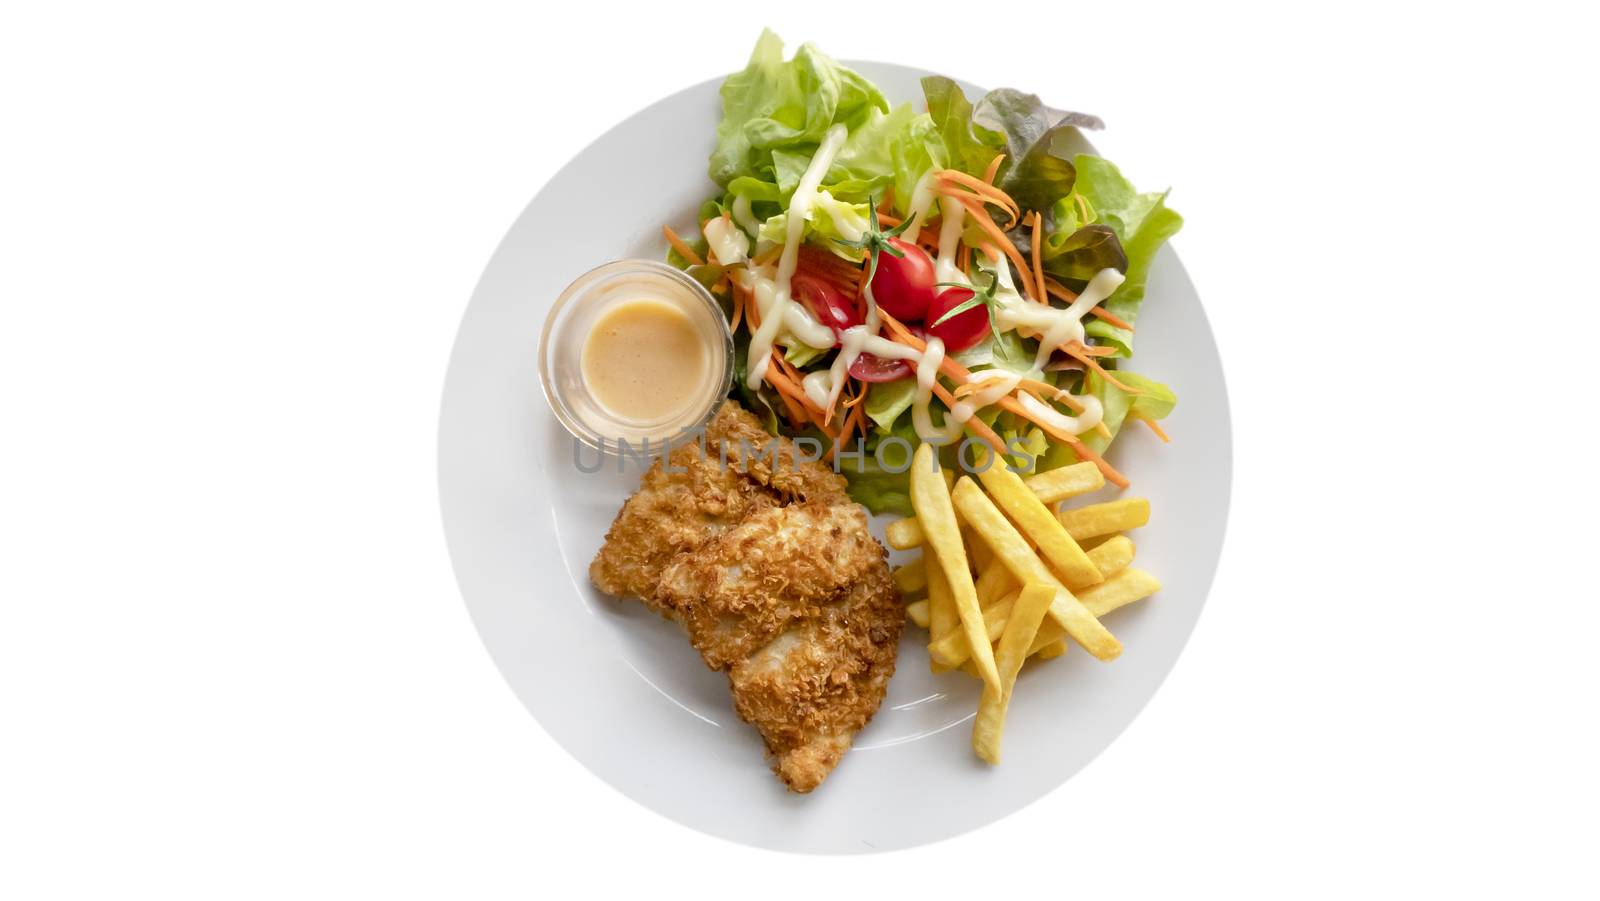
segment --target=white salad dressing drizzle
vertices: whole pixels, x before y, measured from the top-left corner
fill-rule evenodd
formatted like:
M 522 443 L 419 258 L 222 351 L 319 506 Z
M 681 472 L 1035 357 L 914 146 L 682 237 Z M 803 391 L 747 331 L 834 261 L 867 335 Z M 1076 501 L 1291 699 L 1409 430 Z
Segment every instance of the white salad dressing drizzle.
M 734 200 L 730 211 L 733 219 L 748 235 L 753 236 L 759 235 L 760 223 L 754 216 L 751 209 L 751 202 L 746 195 L 737 195 Z
M 805 314 L 791 299 L 791 280 L 798 262 L 798 252 L 805 224 L 818 195 L 818 187 L 849 133 L 843 124 L 835 124 L 829 129 L 800 179 L 794 192 L 787 212 L 786 237 L 773 286 L 770 305 L 758 302 L 762 318 L 761 325 L 751 340 L 747 365 L 747 388 L 756 389 L 765 377 L 775 339 L 780 326 L 787 326 L 798 340 L 816 347 L 830 347 L 834 340 L 832 331 Z M 806 322 L 798 328 L 791 311 L 799 312 Z M 758 285 L 757 296 L 762 295 Z
M 748 257 L 749 237 L 729 220 L 722 217 L 714 217 L 705 223 L 703 231 L 709 246 L 718 263 L 723 266 L 734 266 L 744 263 Z
M 1074 396 L 1083 404 L 1084 411 L 1076 416 L 1067 416 L 1026 392 L 1021 392 L 1019 396 L 1019 401 L 1023 407 L 1041 421 L 1065 433 L 1076 436 L 1100 424 L 1104 413 L 1103 406 L 1099 398 L 1091 394 Z
M 1002 331 L 1025 329 L 1039 336 L 1039 345 L 1034 368 L 1042 371 L 1054 350 L 1071 341 L 1083 342 L 1085 338 L 1082 317 L 1111 294 L 1124 280 L 1123 274 L 1112 268 L 1106 268 L 1096 274 L 1071 306 L 1062 308 L 1027 301 L 1017 292 L 1008 263 L 980 252 L 979 266 L 996 276 L 994 324 Z
M 782 310 L 782 335 L 814 347 L 830 347 L 835 340 L 833 331 L 816 320 L 804 306 L 792 303 Z M 740 285 L 749 292 L 763 318 L 763 326 L 766 317 L 771 316 L 777 297 L 776 270 L 770 265 L 757 267 L 753 262 L 743 270 L 733 270 L 732 275 L 740 280 Z
M 941 445 L 951 443 L 960 434 L 964 421 L 959 419 L 956 409 L 949 410 L 942 427 L 935 427 L 932 423 L 930 412 L 932 390 L 944 357 L 944 348 L 942 338 L 930 336 L 918 362 L 916 371 L 917 391 L 913 405 L 913 424 L 919 438 L 925 442 Z
M 944 197 L 941 201 L 942 217 L 937 257 L 935 267 L 936 282 L 947 283 L 969 284 L 966 274 L 957 267 L 956 260 L 966 213 L 965 207 L 953 200 Z
M 831 369 L 829 370 L 820 370 L 806 374 L 801 381 L 802 388 L 807 397 L 818 406 L 824 409 L 829 409 L 833 405 L 830 399 L 831 389 Z
M 869 323 L 848 328 L 841 335 L 840 349 L 830 369 L 806 376 L 825 376 L 825 380 L 820 378 L 815 383 L 821 392 L 820 398 L 822 409 L 831 409 L 846 382 L 849 368 L 863 352 L 870 352 L 881 359 L 895 359 L 913 361 L 920 359 L 920 354 L 912 348 L 876 335 L 877 324 L 869 321 Z M 807 395 L 815 400 L 820 399 L 812 394 Z
M 924 224 L 935 197 L 933 189 L 934 172 L 931 168 L 921 175 L 915 185 L 908 203 L 906 215 L 910 224 L 904 233 L 912 236 L 909 240 L 914 241 Z

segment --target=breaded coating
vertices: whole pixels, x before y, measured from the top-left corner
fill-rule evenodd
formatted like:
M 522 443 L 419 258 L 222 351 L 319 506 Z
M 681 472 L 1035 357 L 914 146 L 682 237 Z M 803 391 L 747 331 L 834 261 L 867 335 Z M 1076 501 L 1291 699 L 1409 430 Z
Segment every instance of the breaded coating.
M 731 668 L 729 673 L 737 715 L 758 728 L 773 759 L 773 770 L 793 792 L 806 793 L 817 787 L 834 768 L 851 745 L 855 733 L 867 725 L 880 706 L 895 667 L 899 639 L 905 617 L 904 605 L 886 567 L 872 569 L 859 581 L 801 619 L 764 648 Z
M 665 616 L 681 621 L 709 667 L 729 673 L 737 714 L 760 730 L 778 775 L 793 792 L 809 792 L 827 776 L 880 705 L 894 666 L 904 611 L 881 545 L 871 536 L 863 510 L 846 496 L 844 478 L 815 462 L 799 463 L 794 444 L 778 438 L 775 458 L 768 443 L 774 441 L 755 417 L 730 400 L 708 426 L 704 445 L 681 447 L 650 468 L 613 523 L 590 569 L 591 580 L 607 594 L 636 597 Z
M 859 506 L 810 502 L 756 511 L 738 525 L 677 559 L 664 570 L 657 593 L 662 605 L 678 611 L 694 644 L 710 668 L 722 670 L 750 656 L 781 634 L 794 620 L 802 618 L 866 576 L 871 569 L 885 567 L 886 552 L 870 534 L 867 519 Z
M 758 510 L 806 498 L 848 504 L 843 477 L 820 465 L 795 465 L 798 451 L 787 439 L 773 438 L 756 419 L 734 401 L 727 401 L 707 427 L 704 442 L 676 447 L 665 461 L 657 460 L 642 477 L 640 489 L 622 506 L 589 570 L 593 584 L 608 594 L 639 599 L 666 616 L 672 609 L 659 605 L 655 589 L 664 568 L 676 555 L 693 549 Z M 761 453 L 776 441 L 776 451 Z

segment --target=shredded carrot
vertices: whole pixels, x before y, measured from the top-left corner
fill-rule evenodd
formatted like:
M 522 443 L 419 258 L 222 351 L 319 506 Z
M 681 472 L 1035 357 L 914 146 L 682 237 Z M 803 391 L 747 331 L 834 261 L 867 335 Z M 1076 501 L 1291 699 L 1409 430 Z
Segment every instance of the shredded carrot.
M 880 217 L 886 212 L 894 209 L 894 185 L 890 184 L 885 189 L 884 193 L 880 199 L 878 210 Z
M 904 221 L 902 218 L 889 213 L 885 213 L 880 211 L 878 217 L 880 225 L 890 226 L 891 227 L 899 225 Z
M 764 266 L 776 260 L 783 250 L 782 244 L 776 244 L 752 258 L 752 262 L 759 266 Z
M 1164 443 L 1170 443 L 1171 439 L 1156 421 L 1148 418 L 1140 417 L 1139 420 L 1147 427 Z
M 990 216 L 980 200 L 971 195 L 952 198 L 963 205 L 973 214 L 971 218 L 986 234 L 993 242 L 1017 267 L 1020 273 L 1027 273 L 1031 270 L 1010 240 Z M 1030 295 L 1035 291 L 1031 279 L 1023 278 L 1023 285 L 1026 294 Z
M 732 313 L 730 317 L 730 331 L 736 334 L 743 318 L 745 305 L 743 292 L 735 286 L 732 291 Z M 729 285 L 734 284 L 730 279 Z
M 1107 357 L 1115 355 L 1116 349 L 1108 346 L 1076 344 L 1076 348 L 1087 355 L 1095 357 Z
M 986 170 L 983 181 L 988 184 L 993 185 L 996 176 L 1001 165 L 1007 156 L 1003 153 L 998 153 L 991 161 Z
M 774 361 L 786 375 L 798 383 L 799 377 L 798 369 L 786 359 L 786 357 L 774 347 L 772 355 Z
M 833 435 L 824 424 L 820 411 L 815 410 L 814 406 L 799 385 L 795 384 L 787 375 L 771 366 L 766 369 L 765 378 L 780 394 L 798 406 L 803 419 L 808 419 L 826 434 Z
M 1110 325 L 1130 331 L 1134 331 L 1134 326 L 1102 307 L 1098 305 L 1091 309 L 1090 313 L 1105 321 Z M 1049 292 L 1069 302 L 1076 300 L 1078 295 L 1059 283 L 1047 277 L 1044 281 Z
M 744 306 L 749 329 L 753 334 L 761 327 L 761 313 L 757 299 L 754 295 L 746 292 Z
M 830 456 L 830 461 L 835 461 L 843 445 L 852 438 L 858 430 L 865 436 L 865 429 L 863 419 L 863 408 L 858 406 L 851 410 L 844 422 L 840 433 L 834 441 Z
M 860 405 L 865 399 L 869 388 L 869 383 L 861 382 L 859 391 L 854 398 L 848 401 L 843 405 L 847 408 L 853 408 Z
M 1041 251 L 1043 226 L 1042 221 L 1042 215 L 1035 210 L 1032 214 L 1031 243 L 1031 253 L 1033 265 L 1033 274 L 1037 284 L 1037 292 L 1035 300 L 1043 304 L 1048 304 L 1048 297 L 1043 268 Z
M 970 247 L 963 241 L 959 247 L 957 254 L 957 267 L 960 273 L 964 276 L 970 270 Z
M 946 169 L 938 172 L 936 177 L 945 190 L 940 192 L 945 196 L 956 198 L 966 198 L 991 203 L 1004 209 L 1009 216 L 1009 220 L 1005 227 L 1009 229 L 1017 222 L 1021 215 L 1021 210 L 1015 200 L 998 188 L 958 170 Z M 968 189 L 962 192 L 959 188 Z
M 1098 305 L 1090 310 L 1091 313 L 1111 325 L 1120 328 L 1130 331 L 1134 331 L 1134 326 L 1117 316 L 1111 313 L 1102 306 Z
M 1143 393 L 1132 388 L 1119 381 L 1098 363 L 1093 356 L 1083 353 L 1087 348 L 1083 345 L 1076 342 L 1071 342 L 1061 347 L 1067 354 L 1096 372 L 1110 384 L 1130 394 L 1138 394 Z
M 769 366 L 764 375 L 765 380 L 778 391 L 778 395 L 785 408 L 786 415 L 792 428 L 800 428 L 806 417 L 803 409 L 791 396 L 786 389 L 787 377 L 773 367 Z
M 671 247 L 686 261 L 694 265 L 703 265 L 703 259 L 677 235 L 669 225 L 662 225 L 662 231 L 663 235 Z
M 1064 390 L 1040 381 L 1029 379 L 1024 379 L 1019 382 L 1018 389 L 1032 394 L 1042 401 L 1047 402 L 1059 401 L 1065 404 L 1076 413 L 1082 413 L 1085 408 L 1084 403 L 1075 396 Z

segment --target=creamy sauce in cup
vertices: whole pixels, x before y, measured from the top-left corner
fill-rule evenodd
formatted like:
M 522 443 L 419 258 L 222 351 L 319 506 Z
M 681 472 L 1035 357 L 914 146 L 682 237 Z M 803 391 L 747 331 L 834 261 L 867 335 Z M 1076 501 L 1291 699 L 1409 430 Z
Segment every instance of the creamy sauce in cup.
M 552 306 L 539 339 L 539 363 L 542 388 L 556 418 L 582 444 L 608 452 L 655 452 L 668 440 L 694 431 L 713 415 L 732 387 L 734 343 L 725 311 L 705 287 L 684 273 L 659 261 L 619 260 L 586 272 L 565 289 Z
M 657 299 L 642 298 L 618 303 L 603 314 L 589 332 L 580 358 L 584 381 L 597 403 L 618 419 L 639 422 L 651 422 L 678 416 L 697 402 L 710 372 L 706 337 L 681 307 Z

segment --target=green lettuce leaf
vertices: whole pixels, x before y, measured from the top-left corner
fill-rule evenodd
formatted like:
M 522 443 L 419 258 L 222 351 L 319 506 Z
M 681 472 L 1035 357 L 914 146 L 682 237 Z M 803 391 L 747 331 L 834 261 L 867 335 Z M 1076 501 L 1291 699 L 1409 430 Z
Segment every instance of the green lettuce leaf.
M 973 108 L 956 82 L 943 76 L 927 76 L 921 82 L 927 103 L 928 113 L 945 147 L 948 165 L 973 175 L 981 176 L 996 154 L 1005 148 L 1005 138 L 1003 134 L 973 121 Z
M 865 403 L 867 416 L 882 429 L 892 429 L 896 420 L 913 404 L 917 390 L 917 382 L 915 378 L 903 378 L 897 380 L 873 384 L 868 393 Z
M 937 126 L 928 114 L 924 113 L 910 118 L 891 142 L 890 151 L 892 162 L 895 205 L 902 213 L 906 211 L 916 186 L 922 175 L 930 170 L 946 168 L 949 164 L 946 148 Z
M 847 490 L 851 497 L 874 514 L 891 513 L 908 516 L 914 515 L 910 500 L 909 472 L 910 452 L 898 442 L 884 448 L 883 458 L 887 468 L 879 463 L 876 452 L 880 442 L 891 436 L 903 439 L 913 450 L 919 443 L 910 419 L 905 419 L 892 429 L 875 429 L 871 438 L 864 443 L 865 454 L 860 460 L 842 455 L 838 467 L 847 480 Z M 867 403 L 873 397 L 869 392 Z
M 915 513 L 910 500 L 909 469 L 899 472 L 891 472 L 880 466 L 870 455 L 864 461 L 845 461 L 841 471 L 847 481 L 847 492 L 853 500 L 863 505 L 874 515 L 887 513 L 913 517 Z
M 1078 129 L 1104 127 L 1098 118 L 1083 114 L 1058 111 L 1047 107 L 1037 96 L 1002 87 L 990 92 L 981 99 L 971 114 L 976 127 L 1002 136 L 1006 158 L 998 173 L 998 185 L 1023 207 L 1048 213 L 1058 201 L 1072 194 L 1075 179 L 1074 157 L 1089 148 Z
M 1114 231 L 1126 256 L 1125 281 L 1104 304 L 1107 310 L 1132 324 L 1136 322 L 1145 292 L 1149 269 L 1160 246 L 1182 227 L 1182 217 L 1165 205 L 1166 192 L 1139 194 L 1114 165 L 1099 157 L 1080 155 L 1074 160 L 1078 173 L 1077 189 L 1091 204 L 1097 221 Z M 1085 326 L 1088 334 L 1117 349 L 1117 357 L 1132 354 L 1133 334 L 1096 318 Z
M 852 130 L 878 128 L 890 107 L 876 87 L 857 73 L 836 63 L 809 43 L 801 46 L 791 60 L 784 60 L 782 40 L 768 29 L 760 36 L 745 70 L 727 77 L 720 90 L 724 112 L 717 129 L 717 146 L 709 161 L 708 172 L 713 181 L 725 188 L 741 176 L 776 184 L 773 152 L 786 151 L 809 157 L 833 123 L 842 123 Z M 887 182 L 891 172 L 886 159 L 869 177 Z M 867 148 L 860 147 L 851 165 L 861 165 Z
M 1125 272 L 1130 264 L 1123 245 L 1114 229 L 1102 223 L 1095 223 L 1075 228 L 1069 233 L 1057 232 L 1050 235 L 1041 249 L 1046 271 L 1057 279 L 1070 285 L 1087 281 L 1102 269 L 1115 268 Z
M 1086 390 L 1099 398 L 1104 406 L 1104 422 L 1112 436 L 1108 438 L 1097 430 L 1080 436 L 1084 443 L 1096 452 L 1103 454 L 1129 418 L 1159 420 L 1165 418 L 1175 407 L 1177 398 L 1168 386 L 1131 372 L 1119 370 L 1114 374 L 1118 380 L 1142 393 L 1130 394 L 1105 381 L 1099 374 L 1091 371 L 1086 376 Z
M 854 240 L 859 237 L 859 231 L 868 227 L 868 203 L 850 203 L 835 197 L 829 191 L 821 191 L 814 202 L 802 234 L 806 240 L 814 238 L 840 255 L 859 260 L 859 251 L 851 251 L 836 242 L 842 240 Z M 788 213 L 784 212 L 770 217 L 761 224 L 759 231 L 760 239 L 781 245 L 786 239 Z M 842 234 L 837 228 L 836 217 L 855 228 L 855 234 Z
M 812 347 L 796 340 L 785 348 L 784 356 L 787 361 L 798 368 L 804 368 L 827 353 L 829 349 Z

